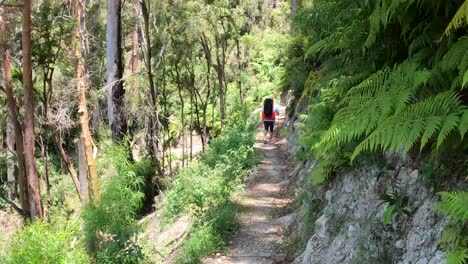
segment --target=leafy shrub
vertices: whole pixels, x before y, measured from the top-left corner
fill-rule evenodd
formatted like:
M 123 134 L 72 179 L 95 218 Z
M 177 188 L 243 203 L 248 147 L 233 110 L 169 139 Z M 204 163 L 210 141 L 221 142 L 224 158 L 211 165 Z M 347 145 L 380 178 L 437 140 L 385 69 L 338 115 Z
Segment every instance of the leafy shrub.
M 226 133 L 212 141 L 207 151 L 201 155 L 199 160 L 191 164 L 179 172 L 174 181 L 169 184 L 169 189 L 166 193 L 166 199 L 162 202 L 164 220 L 167 223 L 184 213 L 190 213 L 195 217 L 196 221 L 190 236 L 183 244 L 177 263 L 197 263 L 201 257 L 214 252 L 225 245 L 225 236 L 234 232 L 237 226 L 236 217 L 236 206 L 230 203 L 231 194 L 242 187 L 242 178 L 257 162 L 253 146 L 254 141 L 253 134 L 255 130 L 257 120 L 248 120 L 248 111 L 243 111 L 231 116 L 227 123 Z
M 129 163 L 127 150 L 121 146 L 109 146 L 106 152 L 99 160 L 100 170 L 108 169 L 113 175 L 105 180 L 102 190 L 101 199 L 98 204 L 90 203 L 84 208 L 82 216 L 84 221 L 84 230 L 88 249 L 93 255 L 98 263 L 137 263 L 144 258 L 140 247 L 137 243 L 136 236 L 139 230 L 136 219 L 137 213 L 142 204 L 143 194 L 141 190 L 144 179 L 135 173 L 135 164 Z
M 38 221 L 28 225 L 21 229 L 14 236 L 11 245 L 11 250 L 2 263 L 20 264 L 25 263 L 36 264 L 49 263 L 71 263 L 69 264 L 89 263 L 89 258 L 85 251 L 84 247 L 82 246 L 81 241 L 77 240 L 80 236 L 79 224 L 77 222 L 68 220 L 57 221 L 51 224 Z
M 257 162 L 254 151 L 252 146 L 254 142 L 253 133 L 255 126 L 253 122 L 247 122 L 247 113 L 241 113 L 232 117 L 228 122 L 227 133 L 213 140 L 210 145 L 208 150 L 202 154 L 199 161 L 193 163 L 189 166 L 180 171 L 173 182 L 169 183 L 169 190 L 166 194 L 166 198 L 163 202 L 164 216 L 167 222 L 171 221 L 183 213 L 190 212 L 197 217 L 201 217 L 212 208 L 227 202 L 232 192 L 239 188 L 242 178 L 250 168 L 252 168 Z
M 176 262 L 180 264 L 188 264 L 199 263 L 199 259 L 202 257 L 213 253 L 221 247 L 225 246 L 224 239 L 226 235 L 233 234 L 237 229 L 236 212 L 237 210 L 234 204 L 229 203 L 225 204 L 213 209 L 210 213 L 195 226 L 190 237 L 184 244 L 181 249 L 182 253 Z
M 384 193 L 379 196 L 379 200 L 383 201 L 384 203 L 388 203 L 388 206 L 385 211 L 383 215 L 383 219 L 382 220 L 384 224 L 389 224 L 394 216 L 397 220 L 402 216 L 405 215 L 409 216 L 412 213 L 406 208 L 408 205 L 408 197 L 400 195 L 400 194 L 394 191 L 395 192 L 388 193 Z

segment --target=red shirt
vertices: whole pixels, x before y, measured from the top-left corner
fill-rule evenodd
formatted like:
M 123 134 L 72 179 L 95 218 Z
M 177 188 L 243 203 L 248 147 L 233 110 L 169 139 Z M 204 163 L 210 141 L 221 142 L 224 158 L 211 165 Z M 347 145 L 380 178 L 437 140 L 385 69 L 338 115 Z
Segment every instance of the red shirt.
M 262 121 L 275 121 L 276 115 L 275 111 L 272 111 L 272 113 L 270 117 L 267 117 L 263 111 L 262 112 Z

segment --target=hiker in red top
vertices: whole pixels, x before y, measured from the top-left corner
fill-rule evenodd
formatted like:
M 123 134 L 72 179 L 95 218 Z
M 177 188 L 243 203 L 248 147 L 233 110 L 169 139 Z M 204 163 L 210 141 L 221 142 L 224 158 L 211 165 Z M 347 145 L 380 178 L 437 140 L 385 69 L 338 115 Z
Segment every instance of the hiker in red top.
M 269 139 L 271 142 L 273 135 L 273 131 L 276 119 L 276 114 L 279 114 L 279 110 L 276 108 L 274 108 L 273 99 L 269 98 L 267 98 L 266 100 L 265 98 L 262 114 L 262 120 L 264 124 L 264 129 L 263 136 L 265 145 L 267 142 L 267 135 L 269 132 Z

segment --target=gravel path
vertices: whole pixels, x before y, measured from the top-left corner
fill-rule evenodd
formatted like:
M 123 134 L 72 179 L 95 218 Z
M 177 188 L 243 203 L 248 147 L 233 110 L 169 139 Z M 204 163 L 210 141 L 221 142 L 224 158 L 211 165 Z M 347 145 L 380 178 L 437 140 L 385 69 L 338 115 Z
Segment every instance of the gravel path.
M 204 264 L 271 264 L 288 263 L 282 251 L 284 235 L 284 228 L 280 225 L 276 219 L 282 216 L 285 208 L 291 205 L 292 201 L 287 195 L 287 191 L 291 183 L 290 178 L 290 170 L 292 166 L 287 156 L 279 147 L 286 142 L 280 138 L 275 138 L 272 142 L 264 144 L 262 140 L 262 131 L 260 128 L 254 148 L 264 157 L 256 171 L 247 179 L 246 186 L 246 191 L 234 200 L 242 207 L 240 214 L 238 215 L 240 224 L 239 230 L 235 237 L 229 242 L 229 246 L 225 253 L 219 253 L 203 260 Z M 280 114 L 277 126 L 281 127 L 284 121 L 285 112 L 284 108 L 280 108 Z

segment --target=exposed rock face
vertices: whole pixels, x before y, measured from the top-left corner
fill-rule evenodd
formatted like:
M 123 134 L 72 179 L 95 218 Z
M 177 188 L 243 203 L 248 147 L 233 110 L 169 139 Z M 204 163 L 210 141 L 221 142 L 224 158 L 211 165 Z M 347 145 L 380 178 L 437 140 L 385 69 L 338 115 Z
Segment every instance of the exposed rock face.
M 319 188 L 313 188 L 308 184 L 310 174 L 316 165 L 316 161 L 310 160 L 298 164 L 292 175 L 297 179 L 296 198 L 303 203 L 300 208 L 294 213 L 295 219 L 292 236 L 300 236 L 304 239 L 303 233 L 307 233 L 305 248 L 293 263 L 297 264 L 372 263 L 425 264 L 445 263 L 445 254 L 437 248 L 437 241 L 447 221 L 436 214 L 432 209 L 437 197 L 432 190 L 425 185 L 420 172 L 409 168 L 395 162 L 397 165 L 379 164 L 363 164 L 352 170 L 334 177 L 330 182 Z M 407 203 L 395 209 L 391 223 L 386 226 L 383 222 L 383 215 L 389 204 L 378 199 L 381 194 L 396 192 Z M 290 148 L 291 154 L 298 150 L 297 141 L 293 137 L 288 141 L 293 144 Z M 408 210 L 410 215 L 403 213 L 403 209 Z
M 446 222 L 435 214 L 431 209 L 435 201 L 433 193 L 420 183 L 418 171 L 412 171 L 402 166 L 399 171 L 366 167 L 338 176 L 328 187 L 309 194 L 315 202 L 319 201 L 323 204 L 324 208 L 316 213 L 318 218 L 315 222 L 312 236 L 307 243 L 306 250 L 293 262 L 297 264 L 326 263 L 444 263 L 444 254 L 437 249 L 436 242 Z M 408 199 L 408 205 L 404 208 L 411 212 L 411 216 L 395 213 L 391 224 L 385 226 L 382 221 L 384 212 L 388 205 L 377 198 L 383 193 L 394 192 Z M 306 177 L 309 170 L 305 168 L 297 172 L 297 177 Z M 297 219 L 298 228 L 301 229 L 301 219 Z

